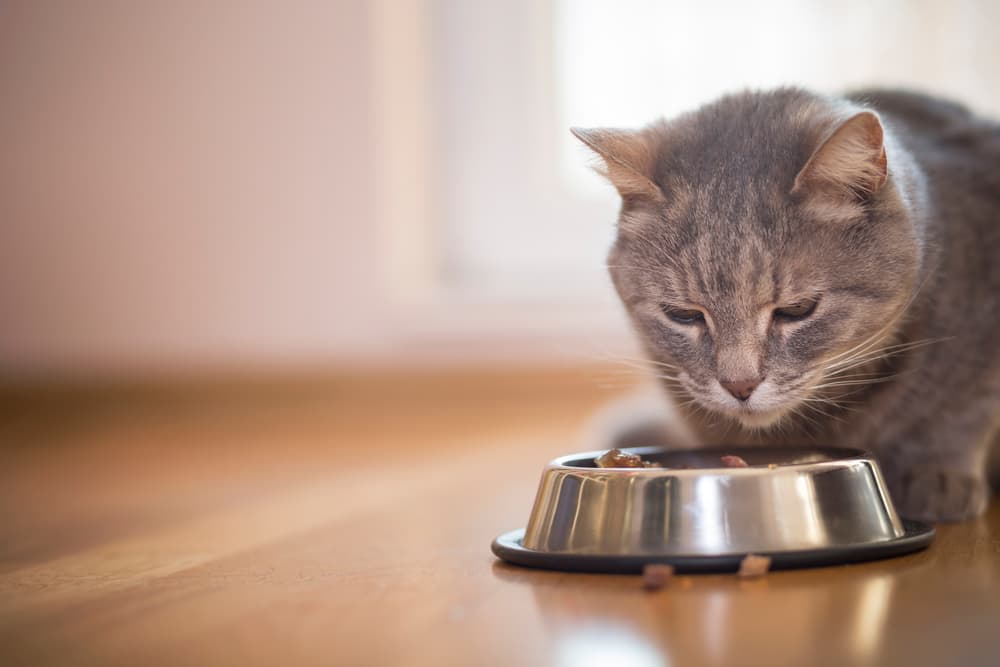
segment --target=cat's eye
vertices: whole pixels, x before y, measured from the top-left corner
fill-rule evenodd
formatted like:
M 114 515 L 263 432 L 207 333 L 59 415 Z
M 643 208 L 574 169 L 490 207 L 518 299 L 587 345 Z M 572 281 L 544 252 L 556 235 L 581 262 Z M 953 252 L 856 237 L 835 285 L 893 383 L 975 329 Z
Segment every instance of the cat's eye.
M 775 309 L 774 314 L 774 318 L 789 321 L 796 321 L 804 319 L 813 313 L 819 300 L 813 299 L 807 299 L 781 308 Z
M 692 324 L 699 323 L 704 321 L 704 316 L 701 311 L 692 309 L 683 309 L 673 308 L 665 305 L 661 307 L 665 315 L 675 322 L 682 324 Z

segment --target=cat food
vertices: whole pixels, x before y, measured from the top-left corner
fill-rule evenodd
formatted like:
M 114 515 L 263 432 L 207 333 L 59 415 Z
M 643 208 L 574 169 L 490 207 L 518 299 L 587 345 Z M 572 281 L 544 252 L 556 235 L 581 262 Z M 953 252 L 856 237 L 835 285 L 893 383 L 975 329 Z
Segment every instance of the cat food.
M 674 575 L 674 566 L 666 564 L 646 564 L 643 569 L 643 588 L 649 591 L 654 591 L 664 587 Z
M 748 463 L 740 456 L 732 455 L 720 456 L 720 460 L 725 467 L 736 468 L 742 468 L 749 467 Z
M 662 468 L 660 464 L 642 459 L 640 456 L 614 448 L 594 459 L 597 468 Z M 743 468 L 750 466 L 742 457 L 735 455 L 727 455 L 719 458 L 724 467 L 737 468 Z M 679 466 L 680 469 L 688 469 L 688 466 Z
M 760 556 L 752 554 L 748 554 L 741 562 L 739 567 L 738 576 L 742 578 L 750 578 L 762 576 L 768 573 L 771 563 L 771 558 L 766 556 Z
M 643 460 L 640 456 L 624 452 L 619 449 L 615 448 L 603 454 L 595 459 L 595 464 L 600 468 L 657 468 L 661 467 L 659 464 Z

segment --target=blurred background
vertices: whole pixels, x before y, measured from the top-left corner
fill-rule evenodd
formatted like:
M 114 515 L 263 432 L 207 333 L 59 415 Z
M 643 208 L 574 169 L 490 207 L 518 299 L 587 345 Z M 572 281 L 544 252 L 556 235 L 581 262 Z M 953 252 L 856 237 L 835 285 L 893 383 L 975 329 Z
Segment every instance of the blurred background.
M 567 134 L 569 125 L 637 125 L 694 107 L 727 90 L 797 82 L 825 92 L 878 83 L 915 87 L 955 97 L 986 113 L 1000 114 L 995 68 L 1000 59 L 1000 4 L 987 0 L 696 2 L 645 0 L 424 0 L 41 2 L 5 0 L 0 5 L 0 368 L 5 381 L 321 372 L 344 368 L 588 364 L 631 350 L 628 330 L 603 266 L 616 212 L 615 192 L 587 170 L 588 156 Z

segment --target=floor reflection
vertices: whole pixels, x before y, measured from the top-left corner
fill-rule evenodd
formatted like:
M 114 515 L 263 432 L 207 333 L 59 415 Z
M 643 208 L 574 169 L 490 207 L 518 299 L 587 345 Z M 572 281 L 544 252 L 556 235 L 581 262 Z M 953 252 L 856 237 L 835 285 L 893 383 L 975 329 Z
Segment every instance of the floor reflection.
M 900 580 L 917 581 L 928 562 L 918 557 L 846 567 L 777 572 L 758 580 L 741 580 L 731 575 L 677 576 L 663 591 L 644 593 L 638 576 L 567 574 L 523 569 L 497 563 L 493 574 L 502 580 L 529 585 L 552 638 L 558 665 L 622 664 L 653 665 L 712 665 L 753 664 L 764 657 L 769 665 L 881 664 L 886 626 Z
M 556 667 L 607 667 L 611 665 L 625 667 L 667 667 L 671 664 L 662 650 L 638 633 L 627 627 L 606 623 L 596 623 L 567 629 L 555 637 L 554 650 Z
M 896 579 L 889 575 L 876 575 L 861 581 L 859 586 L 858 601 L 854 611 L 851 646 L 856 658 L 872 660 L 876 656 L 880 638 L 885 628 Z

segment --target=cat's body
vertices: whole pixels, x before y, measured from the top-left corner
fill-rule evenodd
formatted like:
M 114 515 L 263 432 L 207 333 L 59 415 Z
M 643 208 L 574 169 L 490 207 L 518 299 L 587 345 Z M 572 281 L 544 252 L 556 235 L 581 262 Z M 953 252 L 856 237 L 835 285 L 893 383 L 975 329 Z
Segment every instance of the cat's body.
M 873 450 L 883 467 L 894 498 L 905 517 L 954 520 L 981 513 L 987 503 L 986 457 L 1000 439 L 1000 263 L 1000 125 L 978 118 L 959 106 L 916 94 L 871 90 L 841 99 L 824 98 L 796 89 L 729 96 L 694 113 L 635 132 L 578 131 L 578 135 L 605 159 L 607 174 L 624 198 L 618 238 L 608 260 L 612 277 L 663 384 L 700 444 L 725 444 L 821 442 Z

